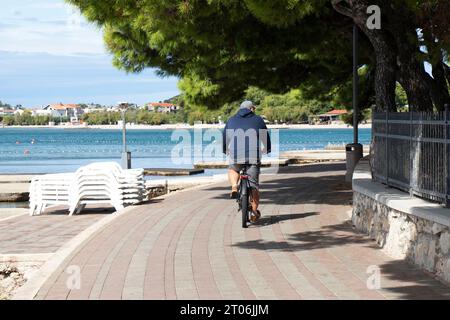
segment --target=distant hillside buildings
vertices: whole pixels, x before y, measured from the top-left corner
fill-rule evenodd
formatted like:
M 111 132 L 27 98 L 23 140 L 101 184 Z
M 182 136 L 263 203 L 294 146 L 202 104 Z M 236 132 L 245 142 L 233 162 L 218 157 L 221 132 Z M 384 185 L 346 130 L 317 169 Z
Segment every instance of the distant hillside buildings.
M 42 115 L 49 115 L 55 117 L 64 117 L 69 118 L 78 116 L 82 114 L 83 114 L 83 110 L 79 105 L 75 104 L 64 104 L 60 103 L 58 104 L 52 104 L 47 106 L 43 108 L 40 112 Z
M 102 111 L 111 112 L 116 112 L 120 111 L 119 106 L 107 106 L 79 104 L 67 104 L 60 103 L 56 104 L 51 104 L 42 108 L 30 109 L 18 109 L 4 108 L 0 107 L 0 116 L 13 116 L 17 114 L 21 114 L 26 110 L 30 111 L 32 116 L 39 116 L 62 117 L 69 118 L 79 116 L 86 113 L 98 112 Z M 130 108 L 135 109 L 140 108 L 152 112 L 165 113 L 176 112 L 182 109 L 180 106 L 170 103 L 160 102 L 151 102 L 140 107 L 134 104 L 130 104 Z
M 3 108 L 4 107 L 0 108 L 0 116 L 14 116 L 14 115 L 23 113 L 23 110 L 19 109 L 11 109 Z
M 341 116 L 348 114 L 348 111 L 343 109 L 335 109 L 323 114 L 315 115 L 309 117 L 309 124 L 338 124 L 343 123 Z
M 181 109 L 180 107 L 176 105 L 171 103 L 156 102 L 152 102 L 145 105 L 145 106 L 148 111 L 153 112 L 165 113 L 176 112 Z

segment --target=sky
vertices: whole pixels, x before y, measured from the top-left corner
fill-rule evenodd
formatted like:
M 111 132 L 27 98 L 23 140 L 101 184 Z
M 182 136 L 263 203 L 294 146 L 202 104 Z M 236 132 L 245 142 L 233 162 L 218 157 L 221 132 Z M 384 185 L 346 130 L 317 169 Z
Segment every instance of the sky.
M 112 57 L 105 49 L 101 30 L 84 19 L 77 9 L 61 0 L 0 0 L 0 101 L 15 105 L 19 104 L 25 107 L 39 107 L 54 103 L 96 103 L 112 105 L 120 101 L 126 101 L 139 104 L 167 99 L 178 94 L 177 77 L 161 78 L 156 75 L 154 70 L 149 69 L 139 74 L 128 74 L 115 68 L 112 64 Z

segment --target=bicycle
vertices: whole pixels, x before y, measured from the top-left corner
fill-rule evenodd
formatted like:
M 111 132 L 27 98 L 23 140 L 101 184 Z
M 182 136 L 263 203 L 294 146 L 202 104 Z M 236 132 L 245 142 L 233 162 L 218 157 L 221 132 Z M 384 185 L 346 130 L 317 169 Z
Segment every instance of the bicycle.
M 248 228 L 248 224 L 250 221 L 251 207 L 250 209 L 251 197 L 251 188 L 249 180 L 249 176 L 247 174 L 247 167 L 243 166 L 242 170 L 240 172 L 240 182 L 237 199 L 238 205 L 238 211 L 241 211 L 242 215 L 242 228 Z

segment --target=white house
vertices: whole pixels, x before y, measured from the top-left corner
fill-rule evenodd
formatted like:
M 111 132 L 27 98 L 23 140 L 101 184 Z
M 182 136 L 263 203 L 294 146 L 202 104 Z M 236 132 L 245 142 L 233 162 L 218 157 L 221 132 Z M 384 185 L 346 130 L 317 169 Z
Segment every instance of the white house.
M 31 112 L 32 112 L 32 116 L 42 116 L 59 117 L 60 115 L 60 113 L 58 111 L 46 109 L 32 109 Z
M 66 117 L 68 118 L 78 116 L 82 114 L 83 114 L 83 110 L 79 105 L 75 104 L 65 104 L 59 103 L 61 104 L 52 104 L 47 106 L 42 109 L 44 110 L 48 110 L 52 111 L 52 115 L 58 117 Z
M 157 112 L 163 113 L 176 112 L 181 109 L 179 106 L 169 103 L 156 102 L 152 102 L 145 105 L 148 111 Z
M 14 115 L 16 110 L 8 109 L 4 108 L 0 108 L 0 116 L 5 116 L 12 115 L 10 116 Z

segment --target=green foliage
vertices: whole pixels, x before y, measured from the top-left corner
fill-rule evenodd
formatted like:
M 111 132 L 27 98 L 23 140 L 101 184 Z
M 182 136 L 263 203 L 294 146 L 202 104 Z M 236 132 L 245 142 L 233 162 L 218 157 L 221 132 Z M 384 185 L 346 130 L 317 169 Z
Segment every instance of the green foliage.
M 299 90 L 295 89 L 283 95 L 271 94 L 266 91 L 253 87 L 246 89 L 246 95 L 241 99 L 252 100 L 257 106 L 256 114 L 263 115 L 270 123 L 307 123 L 309 115 L 323 113 L 339 106 L 331 102 L 326 102 L 322 101 L 305 99 Z M 185 111 L 188 116 L 188 121 L 191 125 L 196 121 L 201 121 L 204 123 L 216 123 L 219 119 L 225 121 L 231 116 L 235 114 L 239 108 L 241 100 L 230 103 L 226 103 L 218 109 L 211 110 L 204 106 L 192 105 L 187 104 Z
M 14 117 L 12 116 L 4 116 L 2 120 L 3 124 L 7 126 L 14 125 Z
M 408 105 L 408 101 L 407 96 L 405 91 L 401 86 L 401 85 L 397 83 L 396 89 L 395 94 L 396 92 L 396 104 L 398 108 L 404 108 Z
M 121 114 L 119 112 L 97 111 L 93 111 L 95 112 L 86 113 L 82 115 L 81 119 L 90 125 L 107 125 L 116 124 L 118 120 L 122 119 L 121 118 Z
M 335 13 L 328 0 L 282 0 L 272 1 L 250 0 L 241 1 L 223 0 L 145 0 L 137 2 L 132 0 L 110 1 L 88 0 L 68 0 L 79 8 L 86 17 L 103 28 L 105 41 L 108 49 L 114 56 L 114 65 L 129 72 L 138 72 L 149 67 L 157 67 L 161 76 L 174 75 L 181 78 L 179 86 L 189 104 L 206 106 L 210 109 L 217 109 L 227 103 L 242 99 L 247 89 L 253 86 L 275 93 L 286 93 L 302 84 L 309 88 L 326 93 L 347 78 L 351 67 L 351 32 L 352 20 Z M 362 55 L 363 62 L 368 60 Z M 367 45 L 363 38 L 362 45 Z
M 131 109 L 126 111 L 125 118 L 127 123 L 131 123 L 152 125 L 156 125 L 174 123 L 182 123 L 186 122 L 186 114 L 182 111 L 175 113 L 166 113 L 150 112 L 144 109 Z M 115 124 L 122 119 L 122 115 L 120 112 L 102 111 L 97 111 L 88 113 L 82 115 L 82 120 L 91 125 L 111 125 Z
M 268 121 L 273 122 L 300 123 L 304 123 L 308 121 L 308 116 L 314 114 L 325 112 L 331 110 L 333 107 L 329 104 L 325 103 L 321 103 L 317 101 L 304 99 L 300 91 L 301 90 L 293 90 L 288 93 L 283 95 L 266 95 L 261 101 L 258 113 L 262 114 L 266 117 Z
M 7 126 L 13 125 L 24 126 L 43 125 L 47 125 L 51 121 L 52 121 L 56 123 L 62 122 L 60 121 L 65 119 L 58 118 L 60 117 L 53 118 L 49 116 L 32 116 L 30 110 L 25 110 L 22 115 L 17 114 L 13 116 L 4 116 L 2 120 L 4 125 Z
M 357 117 L 358 123 L 367 123 L 371 118 L 372 110 L 370 109 L 366 109 L 359 112 Z M 346 124 L 352 126 L 353 124 L 353 112 L 351 112 L 340 116 L 340 120 L 342 121 Z
M 3 108 L 10 109 L 12 106 L 6 103 L 3 103 L 1 100 L 0 102 L 0 108 Z
M 296 88 L 301 89 L 305 99 L 331 102 L 351 108 L 349 97 L 351 85 L 351 35 L 353 22 L 361 25 L 366 16 L 364 8 L 371 2 L 360 0 L 340 2 L 341 10 L 337 9 L 337 1 L 323 0 L 169 0 L 66 0 L 78 7 L 87 18 L 102 28 L 107 47 L 114 57 L 113 64 L 128 72 L 139 72 L 146 68 L 155 67 L 161 76 L 174 75 L 181 79 L 179 86 L 187 104 L 219 109 L 226 104 L 243 98 L 247 89 L 251 87 L 261 88 L 275 94 L 282 94 Z M 395 40 L 404 57 L 411 56 L 398 66 L 391 64 L 390 68 L 408 68 L 426 60 L 441 67 L 448 75 L 450 67 L 438 64 L 443 60 L 448 61 L 447 55 L 450 43 L 449 0 L 398 0 L 386 1 L 376 0 L 372 3 L 383 7 L 383 30 L 379 32 L 362 32 L 359 46 L 360 54 L 361 87 L 360 108 L 368 108 L 374 104 L 374 78 L 375 54 L 369 39 L 383 56 L 389 51 L 395 51 L 376 38 L 383 33 L 383 38 Z M 389 87 L 388 93 L 378 89 L 378 101 L 391 101 L 394 93 Z M 207 111 L 191 115 L 190 122 L 194 119 L 208 119 Z M 448 96 L 438 89 L 429 92 L 440 92 L 443 97 L 435 96 L 434 100 L 448 100 Z M 446 81 L 441 74 L 438 86 L 449 88 Z M 419 47 L 427 45 L 428 52 L 419 53 Z M 417 30 L 423 30 L 423 39 L 417 39 Z M 408 95 L 413 96 L 414 90 L 409 90 Z

